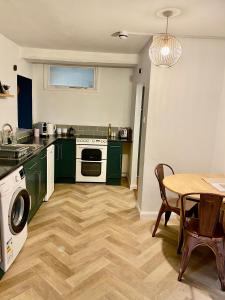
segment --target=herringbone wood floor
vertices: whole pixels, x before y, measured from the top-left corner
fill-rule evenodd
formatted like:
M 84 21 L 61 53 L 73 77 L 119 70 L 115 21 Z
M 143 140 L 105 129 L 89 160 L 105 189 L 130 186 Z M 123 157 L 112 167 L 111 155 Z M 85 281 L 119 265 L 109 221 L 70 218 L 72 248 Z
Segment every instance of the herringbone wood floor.
M 206 249 L 197 250 L 193 256 L 183 282 L 178 282 L 177 278 L 180 256 L 176 255 L 177 237 L 177 221 L 169 222 L 168 228 L 161 225 L 156 238 L 151 238 L 152 221 L 140 221 L 135 204 L 134 194 L 125 186 L 118 187 L 93 184 L 65 185 L 57 185 L 53 196 L 48 203 L 44 203 L 29 225 L 29 236 L 25 246 L 10 269 L 0 283 L 0 299 L 29 300 L 58 300 L 65 299 L 88 300 L 103 299 L 107 300 L 144 299 L 197 299 L 224 299 L 224 293 L 220 291 L 215 264 L 212 254 Z

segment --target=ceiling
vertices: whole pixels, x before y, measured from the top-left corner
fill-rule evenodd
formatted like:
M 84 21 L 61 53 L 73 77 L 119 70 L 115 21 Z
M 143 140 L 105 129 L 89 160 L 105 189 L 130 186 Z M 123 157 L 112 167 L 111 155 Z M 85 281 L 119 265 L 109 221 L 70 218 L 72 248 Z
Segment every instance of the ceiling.
M 156 11 L 165 7 L 176 7 L 182 10 L 181 15 L 170 20 L 169 31 L 174 34 L 179 35 L 210 36 L 225 37 L 225 0 L 0 0 L 0 9 L 1 13 L 0 24 L 0 32 L 7 37 L 22 46 L 42 48 L 76 50 L 108 52 L 127 53 L 137 53 L 143 48 L 149 37 L 141 36 L 132 36 L 126 40 L 121 40 L 110 35 L 118 30 L 125 30 L 133 32 L 162 32 L 165 27 L 165 23 L 163 19 L 156 16 Z

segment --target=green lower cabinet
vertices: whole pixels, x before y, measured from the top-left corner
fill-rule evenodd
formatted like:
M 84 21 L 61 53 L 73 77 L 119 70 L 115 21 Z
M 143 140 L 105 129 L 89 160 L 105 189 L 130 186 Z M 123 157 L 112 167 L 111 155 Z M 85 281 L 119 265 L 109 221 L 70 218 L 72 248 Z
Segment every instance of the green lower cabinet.
M 122 142 L 118 141 L 110 141 L 108 142 L 107 159 L 107 173 L 106 184 L 113 185 L 119 185 L 121 184 L 122 164 Z
M 0 271 L 0 281 L 2 277 L 3 277 L 5 273 L 1 268 Z
M 39 154 L 38 159 L 39 159 L 40 177 L 40 186 L 39 201 L 40 206 L 47 193 L 47 150 L 45 149 Z
M 47 192 L 47 153 L 45 148 L 41 153 L 24 164 L 24 167 L 26 179 L 26 187 L 30 196 L 31 200 L 31 208 L 30 210 L 28 222 L 30 221 L 40 207 Z
M 55 182 L 60 183 L 74 183 L 75 181 L 75 173 L 76 151 L 76 143 L 74 139 L 60 139 L 55 142 Z

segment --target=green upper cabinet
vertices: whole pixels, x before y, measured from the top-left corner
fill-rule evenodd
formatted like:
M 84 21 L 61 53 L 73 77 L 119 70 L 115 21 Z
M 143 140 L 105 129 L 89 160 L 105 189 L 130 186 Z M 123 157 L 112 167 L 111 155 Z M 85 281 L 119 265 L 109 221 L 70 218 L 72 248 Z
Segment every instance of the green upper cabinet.
M 121 184 L 122 164 L 122 142 L 120 141 L 109 141 L 108 143 L 107 162 L 107 178 L 106 183 L 108 184 L 115 185 L 119 185 Z
M 55 182 L 68 183 L 74 183 L 75 181 L 75 166 L 76 154 L 75 156 L 76 147 L 75 140 L 73 139 L 60 139 L 55 142 Z
M 42 203 L 45 196 L 46 196 L 47 190 L 47 154 L 46 149 L 44 149 L 35 157 L 25 163 L 24 166 L 26 178 L 26 187 L 30 196 L 31 200 L 31 207 L 29 215 L 29 221 L 30 221 L 37 211 Z

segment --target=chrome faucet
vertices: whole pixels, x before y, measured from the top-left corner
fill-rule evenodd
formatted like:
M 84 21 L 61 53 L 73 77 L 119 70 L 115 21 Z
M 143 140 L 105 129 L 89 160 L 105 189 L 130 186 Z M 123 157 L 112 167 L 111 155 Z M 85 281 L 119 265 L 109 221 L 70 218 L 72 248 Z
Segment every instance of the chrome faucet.
M 11 137 L 13 130 L 12 126 L 8 123 L 5 123 L 2 127 L 2 144 L 7 144 L 12 143 L 12 139 Z M 7 127 L 9 127 L 9 130 L 6 130 Z

